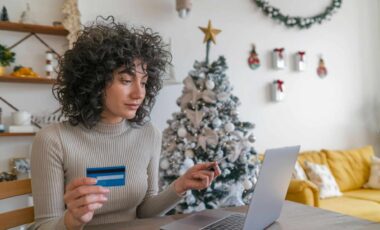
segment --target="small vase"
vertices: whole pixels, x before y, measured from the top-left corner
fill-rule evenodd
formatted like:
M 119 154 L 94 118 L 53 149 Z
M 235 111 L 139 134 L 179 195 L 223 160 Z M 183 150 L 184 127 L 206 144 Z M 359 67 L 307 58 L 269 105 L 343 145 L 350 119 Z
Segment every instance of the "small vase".
M 4 66 L 0 66 L 0 76 L 4 76 L 6 72 L 6 68 Z

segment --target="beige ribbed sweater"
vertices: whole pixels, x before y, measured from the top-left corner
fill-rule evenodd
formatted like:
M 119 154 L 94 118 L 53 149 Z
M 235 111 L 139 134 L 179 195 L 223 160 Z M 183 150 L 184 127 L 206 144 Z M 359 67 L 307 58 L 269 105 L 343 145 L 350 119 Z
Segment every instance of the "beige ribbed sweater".
M 45 128 L 38 133 L 33 144 L 31 161 L 32 167 L 32 186 L 35 214 L 35 223 L 31 229 L 65 229 L 63 221 L 65 206 L 63 198 L 65 186 L 75 178 L 86 176 L 86 168 L 93 167 L 104 167 L 126 165 L 126 185 L 119 187 L 108 187 L 111 191 L 108 196 L 108 200 L 101 209 L 96 211 L 93 219 L 88 225 L 128 221 L 138 218 L 150 217 L 163 214 L 175 205 L 182 198 L 176 194 L 172 185 L 165 190 L 158 194 L 158 181 L 159 159 L 161 148 L 161 134 L 150 122 L 139 128 L 134 128 L 126 121 L 115 124 L 98 123 L 93 129 L 86 129 L 83 125 L 72 126 L 67 122 L 52 125 Z

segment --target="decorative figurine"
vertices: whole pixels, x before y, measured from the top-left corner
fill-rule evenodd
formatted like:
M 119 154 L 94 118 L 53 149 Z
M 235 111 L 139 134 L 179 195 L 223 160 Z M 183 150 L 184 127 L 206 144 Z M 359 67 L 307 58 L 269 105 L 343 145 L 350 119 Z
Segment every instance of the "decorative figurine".
M 250 53 L 250 55 L 248 59 L 248 63 L 250 68 L 254 70 L 260 67 L 260 61 L 258 57 L 258 55 L 256 51 L 255 45 L 252 45 L 252 49 Z
M 9 21 L 9 18 L 7 10 L 5 6 L 4 5 L 0 14 L 0 21 Z
M 27 6 L 25 11 L 23 11 L 20 17 L 19 23 L 29 23 L 29 24 L 33 23 L 32 16 L 31 18 L 31 13 L 29 12 L 31 12 L 29 3 L 27 3 Z
M 320 57 L 319 62 L 319 64 L 317 69 L 317 73 L 320 78 L 323 78 L 327 76 L 328 72 L 326 66 L 325 68 L 325 64 L 324 61 L 322 57 Z

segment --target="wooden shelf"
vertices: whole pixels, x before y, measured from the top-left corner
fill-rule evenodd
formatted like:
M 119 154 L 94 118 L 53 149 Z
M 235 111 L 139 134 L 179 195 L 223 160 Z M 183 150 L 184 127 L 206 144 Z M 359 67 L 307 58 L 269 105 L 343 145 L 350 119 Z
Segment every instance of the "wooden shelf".
M 27 24 L 10 22 L 6 22 L 0 21 L 0 30 L 4 30 L 22 32 L 32 32 L 40 34 L 44 34 L 55 35 L 64 36 L 68 35 L 69 32 L 62 26 L 53 26 L 41 25 Z
M 0 76 L 0 82 L 6 82 L 23 83 L 27 83 L 44 84 L 53 84 L 55 81 L 55 79 L 42 78 L 24 77 L 14 77 L 10 75 L 6 75 L 4 76 Z
M 2 132 L 4 133 L 0 133 L 0 137 L 5 137 L 20 136 L 35 136 L 35 133 L 16 133 Z

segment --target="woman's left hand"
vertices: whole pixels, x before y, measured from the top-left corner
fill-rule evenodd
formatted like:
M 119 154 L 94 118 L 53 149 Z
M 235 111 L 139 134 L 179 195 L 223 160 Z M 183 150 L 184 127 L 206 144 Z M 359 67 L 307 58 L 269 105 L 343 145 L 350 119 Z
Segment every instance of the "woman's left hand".
M 214 179 L 221 174 L 221 172 L 217 162 L 210 162 L 208 163 L 203 163 L 197 164 L 192 167 L 188 169 L 186 173 L 177 179 L 174 183 L 174 187 L 177 194 L 184 194 L 187 190 L 192 189 L 201 190 L 209 187 Z

